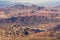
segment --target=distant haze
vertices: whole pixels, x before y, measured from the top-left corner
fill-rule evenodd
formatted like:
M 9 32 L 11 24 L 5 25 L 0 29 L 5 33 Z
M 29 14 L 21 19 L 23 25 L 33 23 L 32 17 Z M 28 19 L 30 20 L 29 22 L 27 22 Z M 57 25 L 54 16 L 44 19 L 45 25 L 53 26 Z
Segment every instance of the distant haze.
M 60 2 L 60 0 L 2 0 L 3 1 L 8 1 L 15 2 L 19 2 L 30 3 L 39 4 L 49 2 Z M 0 1 L 1 1 L 1 0 L 0 0 Z

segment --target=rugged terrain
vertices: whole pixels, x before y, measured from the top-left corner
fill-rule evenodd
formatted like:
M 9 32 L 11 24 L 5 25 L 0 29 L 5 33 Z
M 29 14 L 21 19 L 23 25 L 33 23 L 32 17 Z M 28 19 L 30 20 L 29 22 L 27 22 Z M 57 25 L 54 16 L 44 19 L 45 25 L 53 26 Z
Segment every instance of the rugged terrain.
M 33 5 L 19 4 L 15 4 L 15 5 L 8 7 L 4 8 L 0 8 L 0 40 L 60 40 L 60 6 L 45 6 Z

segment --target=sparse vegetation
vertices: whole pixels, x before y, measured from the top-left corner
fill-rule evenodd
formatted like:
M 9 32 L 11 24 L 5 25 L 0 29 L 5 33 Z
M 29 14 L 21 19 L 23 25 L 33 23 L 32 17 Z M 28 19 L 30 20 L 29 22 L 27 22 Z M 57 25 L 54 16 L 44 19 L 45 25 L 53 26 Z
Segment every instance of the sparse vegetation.
M 15 5 L 11 7 L 7 7 L 3 9 L 0 9 L 0 40 L 60 40 L 60 15 L 58 11 L 60 10 L 59 8 L 55 9 L 55 7 L 53 10 L 51 6 L 51 10 L 49 7 L 41 6 L 33 5 L 27 6 L 29 5 L 25 5 L 21 4 L 23 5 Z

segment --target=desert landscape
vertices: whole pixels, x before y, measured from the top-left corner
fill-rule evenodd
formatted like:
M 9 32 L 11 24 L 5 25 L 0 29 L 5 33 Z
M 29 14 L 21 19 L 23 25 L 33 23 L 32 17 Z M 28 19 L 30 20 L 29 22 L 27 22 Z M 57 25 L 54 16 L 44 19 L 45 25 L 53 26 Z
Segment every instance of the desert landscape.
M 51 7 L 51 5 L 47 6 L 49 5 L 45 5 L 41 6 L 43 5 L 28 4 L 13 4 L 15 5 L 4 7 L 5 8 L 0 8 L 0 40 L 60 40 L 60 5 L 56 6 L 52 5 Z

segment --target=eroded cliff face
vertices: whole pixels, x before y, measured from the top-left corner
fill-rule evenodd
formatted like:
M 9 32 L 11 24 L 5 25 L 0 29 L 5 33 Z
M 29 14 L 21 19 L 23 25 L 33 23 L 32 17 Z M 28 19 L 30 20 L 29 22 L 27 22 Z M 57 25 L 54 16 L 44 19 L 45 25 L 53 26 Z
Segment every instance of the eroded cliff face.
M 23 24 L 34 24 L 47 23 L 53 21 L 59 21 L 60 19 L 59 8 L 57 8 L 51 7 L 51 8 L 47 6 L 43 6 L 31 5 L 25 5 L 21 4 L 19 5 L 15 5 L 10 7 L 2 8 L 0 10 L 0 19 L 1 23 L 11 23 L 9 22 L 14 23 L 16 22 L 22 25 Z M 18 21 L 17 22 L 17 20 L 18 20 Z
M 51 7 L 47 6 L 43 6 L 31 5 L 25 5 L 21 4 L 23 5 L 15 5 L 11 7 L 1 8 L 0 11 L 0 18 L 7 18 L 14 17 L 23 16 L 21 17 L 26 16 L 41 16 L 52 17 L 59 16 L 60 14 L 59 15 L 60 11 L 59 13 L 60 8 Z

